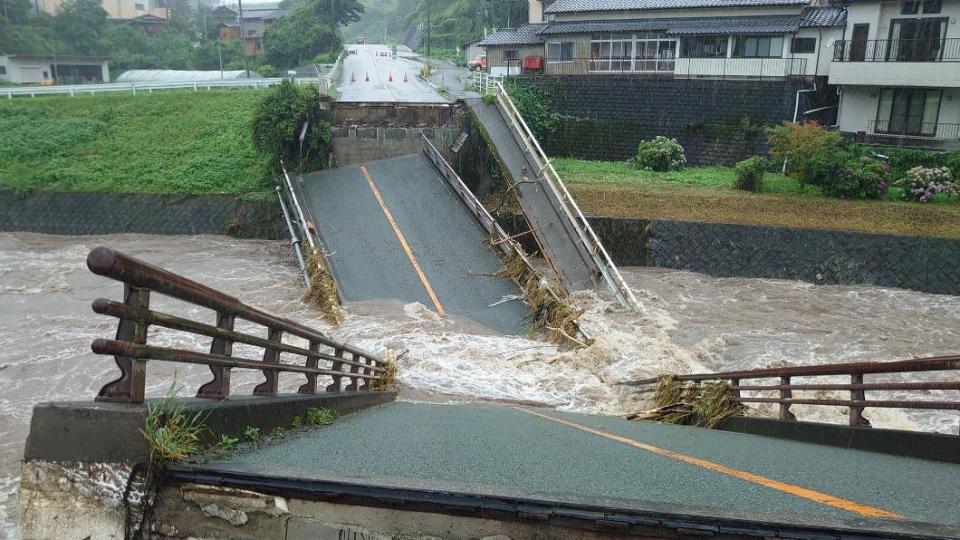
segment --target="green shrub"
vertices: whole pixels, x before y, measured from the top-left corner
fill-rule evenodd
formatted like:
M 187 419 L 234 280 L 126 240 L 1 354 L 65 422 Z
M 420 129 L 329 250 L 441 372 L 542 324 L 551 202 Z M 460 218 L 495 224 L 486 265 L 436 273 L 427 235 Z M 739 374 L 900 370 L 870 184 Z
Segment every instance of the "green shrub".
M 904 178 L 909 170 L 918 167 L 931 168 L 946 167 L 960 166 L 960 154 L 954 153 L 948 153 L 917 149 L 890 147 L 868 147 L 869 153 L 874 156 L 883 158 L 890 166 L 894 178 Z
M 298 86 L 285 79 L 259 101 L 253 115 L 252 132 L 253 147 L 260 153 L 269 157 L 275 167 L 282 159 L 288 168 L 296 167 L 302 170 L 314 170 L 324 168 L 331 138 L 330 126 L 319 107 L 319 94 L 317 88 L 310 86 Z M 305 121 L 310 123 L 302 146 L 298 138 Z
M 658 136 L 648 141 L 641 141 L 635 161 L 640 168 L 661 172 L 682 169 L 686 161 L 683 148 L 676 140 L 662 136 Z
M 799 181 L 802 187 L 808 183 L 814 183 L 814 178 L 808 175 L 815 171 L 822 176 L 824 166 L 831 163 L 834 158 L 833 154 L 843 149 L 843 139 L 838 132 L 828 130 L 814 122 L 799 124 L 792 121 L 767 129 L 768 141 L 771 147 L 769 152 L 777 161 L 786 163 L 788 173 Z M 810 160 L 821 162 L 811 169 Z
M 163 400 L 148 405 L 143 427 L 140 431 L 150 447 L 151 461 L 160 462 L 181 461 L 203 450 L 202 438 L 209 432 L 205 424 L 206 416 L 201 412 L 190 415 L 183 405 L 176 403 L 176 396 L 178 389 L 174 383 Z
M 940 193 L 950 197 L 956 197 L 960 189 L 950 169 L 946 167 L 928 168 L 918 166 L 909 170 L 904 178 L 899 180 L 894 184 L 903 189 L 902 196 L 905 200 L 915 201 L 924 203 L 928 202 L 935 196 Z
M 338 417 L 339 413 L 335 411 L 323 408 L 317 408 L 313 407 L 306 410 L 306 423 L 313 426 L 322 425 L 328 425 L 333 423 Z
M 245 438 L 249 441 L 254 442 L 258 442 L 261 437 L 260 428 L 252 426 L 247 426 L 244 430 L 243 434 Z
M 496 94 L 491 92 L 486 92 L 488 93 L 483 94 L 482 99 L 483 103 L 490 105 L 494 105 L 497 100 Z
M 758 156 L 754 156 L 736 163 L 734 170 L 735 174 L 734 188 L 742 190 L 756 192 L 762 191 L 763 179 L 769 164 L 765 158 Z
M 846 163 L 824 179 L 821 188 L 825 194 L 846 199 L 873 199 L 878 198 L 887 191 L 890 181 L 890 168 L 886 163 L 870 157 L 864 156 Z

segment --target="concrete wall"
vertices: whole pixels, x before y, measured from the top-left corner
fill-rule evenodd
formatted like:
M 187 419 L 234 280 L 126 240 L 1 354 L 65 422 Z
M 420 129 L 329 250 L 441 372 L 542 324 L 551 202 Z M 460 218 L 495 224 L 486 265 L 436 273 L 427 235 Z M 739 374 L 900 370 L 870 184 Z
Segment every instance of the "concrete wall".
M 460 132 L 459 128 L 454 127 L 442 128 L 367 127 L 338 127 L 332 129 L 334 157 L 330 167 L 340 167 L 375 160 L 412 154 L 422 151 L 424 145 L 420 137 L 421 131 L 449 160 L 449 147 L 453 144 Z
M 661 135 L 677 138 L 686 150 L 688 161 L 693 164 L 733 163 L 751 155 L 766 153 L 765 135 L 758 125 L 773 125 L 792 119 L 798 90 L 811 88 L 813 84 L 797 79 L 766 81 L 731 81 L 642 77 L 634 75 L 610 75 L 602 77 L 579 75 L 558 77 L 525 77 L 523 81 L 539 89 L 544 96 L 548 96 L 556 111 L 577 118 L 562 122 L 559 128 L 543 141 L 549 154 L 557 156 L 575 156 L 589 159 L 618 160 L 633 157 L 639 142 Z M 816 96 L 805 94 L 801 96 L 801 110 L 807 110 Z M 740 122 L 747 116 L 754 128 L 741 129 Z

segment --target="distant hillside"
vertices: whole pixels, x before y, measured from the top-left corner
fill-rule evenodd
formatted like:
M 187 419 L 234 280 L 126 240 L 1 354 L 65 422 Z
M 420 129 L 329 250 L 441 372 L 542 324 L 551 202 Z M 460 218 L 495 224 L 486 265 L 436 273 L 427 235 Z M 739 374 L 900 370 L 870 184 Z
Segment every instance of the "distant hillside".
M 464 42 L 483 36 L 484 32 L 499 27 L 515 26 L 526 22 L 527 12 L 527 0 L 429 0 L 431 4 L 431 48 L 438 53 L 450 52 Z M 344 29 L 343 35 L 349 42 L 362 35 L 369 42 L 401 43 L 416 48 L 422 48 L 426 32 L 419 32 L 421 24 L 426 25 L 428 0 L 362 0 L 366 11 L 360 21 Z

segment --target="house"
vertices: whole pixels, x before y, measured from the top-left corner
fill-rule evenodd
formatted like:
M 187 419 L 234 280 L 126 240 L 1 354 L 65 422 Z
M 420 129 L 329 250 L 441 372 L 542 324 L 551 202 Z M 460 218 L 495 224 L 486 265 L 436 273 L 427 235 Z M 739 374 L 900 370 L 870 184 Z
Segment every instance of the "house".
M 484 49 L 479 44 L 483 39 L 474 39 L 461 45 L 460 49 L 463 51 L 463 59 L 464 65 L 477 57 L 485 54 Z
M 532 70 L 552 74 L 571 74 L 637 73 L 679 77 L 826 77 L 831 66 L 833 41 L 842 39 L 846 12 L 840 7 L 813 5 L 810 0 L 555 0 L 548 2 L 529 0 L 529 22 L 525 25 L 491 34 L 479 44 L 487 50 L 491 74 L 512 74 Z
M 960 0 L 883 1 L 879 0 L 851 0 L 843 40 L 835 44 L 829 82 L 840 87 L 841 96 L 838 122 L 841 132 L 855 134 L 861 141 L 885 144 L 956 149 L 960 140 L 960 35 L 956 21 L 960 18 Z
M 162 0 L 101 0 L 101 5 L 106 12 L 108 19 L 118 21 L 132 21 L 136 22 L 138 18 L 148 16 L 151 23 L 156 25 L 158 19 L 162 20 L 164 25 L 169 19 L 169 12 L 167 8 L 162 6 Z M 36 6 L 39 11 L 43 11 L 55 16 L 59 12 L 63 0 L 36 0 Z
M 211 12 L 211 17 L 215 20 L 220 21 L 219 30 L 220 39 L 227 40 L 240 39 L 242 29 L 245 49 L 248 56 L 258 56 L 264 54 L 263 45 L 263 38 L 266 28 L 278 19 L 288 14 L 290 9 L 279 7 L 280 3 L 272 3 L 268 4 L 252 4 L 243 8 L 243 20 L 241 25 L 238 6 L 221 5 Z
M 77 84 L 110 82 L 108 57 L 84 56 L 13 54 L 0 57 L 0 81 L 21 84 Z

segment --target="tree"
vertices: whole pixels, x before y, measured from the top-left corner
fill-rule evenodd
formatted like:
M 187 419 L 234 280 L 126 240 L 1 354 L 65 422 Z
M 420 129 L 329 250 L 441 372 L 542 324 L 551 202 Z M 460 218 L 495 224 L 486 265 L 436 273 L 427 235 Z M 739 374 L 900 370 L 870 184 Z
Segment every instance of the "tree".
M 56 52 L 79 54 L 97 54 L 100 50 L 101 39 L 107 28 L 107 13 L 103 8 L 98 0 L 67 0 L 61 6 L 61 10 L 53 19 L 53 27 L 60 42 L 64 45 L 64 49 Z
M 285 79 L 280 85 L 274 87 L 258 104 L 254 112 L 252 127 L 252 141 L 255 149 L 262 154 L 271 158 L 272 165 L 278 167 L 281 159 L 288 168 L 296 167 L 302 170 L 315 170 L 324 168 L 331 138 L 330 125 L 319 105 L 319 94 L 317 88 L 312 86 L 298 86 Z M 302 144 L 298 141 L 300 132 L 305 122 L 310 124 Z
M 4 23 L 21 24 L 25 23 L 30 15 L 32 8 L 30 0 L 0 0 L 0 23 Z
M 295 7 L 290 14 L 280 19 L 266 29 L 264 37 L 265 52 L 270 64 L 279 68 L 293 67 L 312 61 L 319 55 L 339 52 L 342 42 L 338 27 L 358 21 L 364 7 L 356 0 L 307 0 Z

